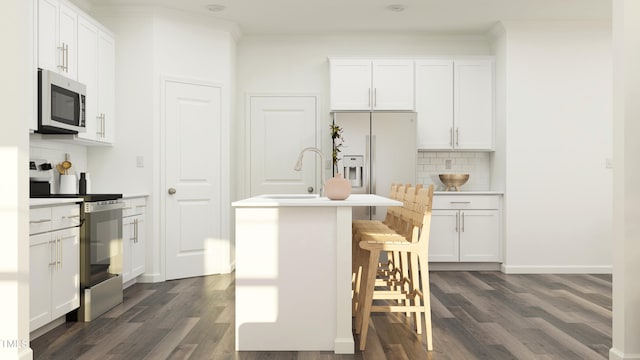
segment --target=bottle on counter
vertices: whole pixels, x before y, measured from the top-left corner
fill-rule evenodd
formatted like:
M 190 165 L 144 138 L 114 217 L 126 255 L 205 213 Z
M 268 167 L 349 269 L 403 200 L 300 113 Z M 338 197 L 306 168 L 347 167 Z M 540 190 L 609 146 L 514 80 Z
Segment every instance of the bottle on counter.
M 90 175 L 89 173 L 85 173 L 86 187 L 86 194 L 91 194 L 91 182 Z
M 83 195 L 87 194 L 87 182 L 86 173 L 82 172 L 80 173 L 79 186 L 79 194 Z

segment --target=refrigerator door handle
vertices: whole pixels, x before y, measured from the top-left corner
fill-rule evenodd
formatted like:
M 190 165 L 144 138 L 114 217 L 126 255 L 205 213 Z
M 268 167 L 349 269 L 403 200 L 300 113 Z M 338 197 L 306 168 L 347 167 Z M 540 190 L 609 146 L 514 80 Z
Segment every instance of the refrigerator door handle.
M 370 156 L 371 162 L 371 169 L 370 173 L 371 179 L 371 189 L 370 194 L 376 194 L 376 157 L 376 136 L 372 134 L 371 139 L 371 144 L 370 148 L 371 158 Z M 371 210 L 372 215 L 376 215 L 376 211 L 377 207 L 373 206 Z
M 371 193 L 371 176 L 370 165 L 371 160 L 370 147 L 371 140 L 370 135 L 365 135 L 365 160 L 363 172 L 363 176 L 365 191 L 365 193 Z
M 370 156 L 371 162 L 371 192 L 372 194 L 376 194 L 376 175 L 375 177 L 376 171 L 376 136 L 374 135 L 372 136 L 371 137 L 371 158 Z

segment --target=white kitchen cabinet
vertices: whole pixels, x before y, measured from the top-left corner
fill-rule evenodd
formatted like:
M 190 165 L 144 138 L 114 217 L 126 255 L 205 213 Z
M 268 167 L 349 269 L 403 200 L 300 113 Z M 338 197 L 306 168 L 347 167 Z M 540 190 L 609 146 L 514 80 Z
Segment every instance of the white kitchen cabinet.
M 429 255 L 429 261 L 434 262 L 501 262 L 500 246 L 501 242 L 500 229 L 500 214 L 499 195 L 438 195 L 434 197 L 430 234 Z
M 494 146 L 494 63 L 492 59 L 453 60 L 449 59 L 424 59 L 416 61 L 416 111 L 418 115 L 418 148 L 428 150 L 492 150 Z
M 130 285 L 129 281 L 133 280 L 145 272 L 145 217 L 146 199 L 143 197 L 138 198 L 124 199 L 125 206 L 123 210 L 123 268 L 122 273 L 124 286 Z
M 65 3 L 57 0 L 39 0 L 38 5 L 38 67 L 51 70 L 73 79 L 77 79 L 77 29 L 78 15 L 76 11 Z
M 363 59 L 330 59 L 330 105 L 332 111 L 345 110 L 414 110 L 414 67 L 412 60 L 396 59 L 381 59 L 377 60 Z
M 78 80 L 86 85 L 87 98 L 86 103 L 86 131 L 78 134 L 78 138 L 95 142 L 109 144 L 113 143 L 114 135 L 114 83 L 115 71 L 114 54 L 115 50 L 113 37 L 99 28 L 93 20 L 80 16 L 78 22 Z
M 30 331 L 33 331 L 79 307 L 80 296 L 79 289 L 79 204 L 37 208 L 30 209 Z
M 112 145 L 115 138 L 115 42 L 112 34 L 92 18 L 64 0 L 38 0 L 38 67 L 56 71 L 86 85 L 86 131 L 72 137 L 78 139 L 89 145 Z M 37 123 L 31 125 L 34 131 L 37 127 Z M 61 140 L 67 140 L 69 136 L 64 136 Z
M 99 141 L 111 144 L 115 139 L 114 133 L 115 127 L 115 45 L 114 38 L 105 32 L 99 30 L 98 39 L 98 111 L 101 121 L 98 121 L 100 137 Z

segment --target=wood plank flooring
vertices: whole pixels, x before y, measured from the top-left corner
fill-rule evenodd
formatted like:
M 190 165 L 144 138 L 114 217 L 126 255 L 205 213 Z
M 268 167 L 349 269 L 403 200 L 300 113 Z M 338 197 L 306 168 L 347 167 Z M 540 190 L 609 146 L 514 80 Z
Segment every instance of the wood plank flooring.
M 373 314 L 366 351 L 350 355 L 335 355 L 331 352 L 234 352 L 234 275 L 218 275 L 170 281 L 154 284 L 136 284 L 126 290 L 124 303 L 90 323 L 66 323 L 30 343 L 36 359 L 168 359 L 315 360 L 346 359 L 397 360 L 432 359 L 607 359 L 611 341 L 611 275 L 506 275 L 499 272 L 431 272 L 431 279 L 434 352 L 426 352 L 426 339 L 413 331 L 409 319 L 401 314 Z

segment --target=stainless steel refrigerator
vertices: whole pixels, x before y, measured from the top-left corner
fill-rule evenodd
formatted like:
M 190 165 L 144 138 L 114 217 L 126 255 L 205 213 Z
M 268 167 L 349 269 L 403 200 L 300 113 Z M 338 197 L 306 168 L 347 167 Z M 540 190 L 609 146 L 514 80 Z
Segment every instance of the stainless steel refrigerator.
M 417 114 L 412 112 L 335 112 L 334 117 L 334 123 L 342 127 L 343 146 L 339 155 L 341 160 L 338 164 L 340 172 L 351 182 L 353 194 L 376 194 L 389 197 L 391 183 L 416 184 L 416 130 Z M 386 212 L 385 207 L 353 207 L 353 219 L 383 219 Z

